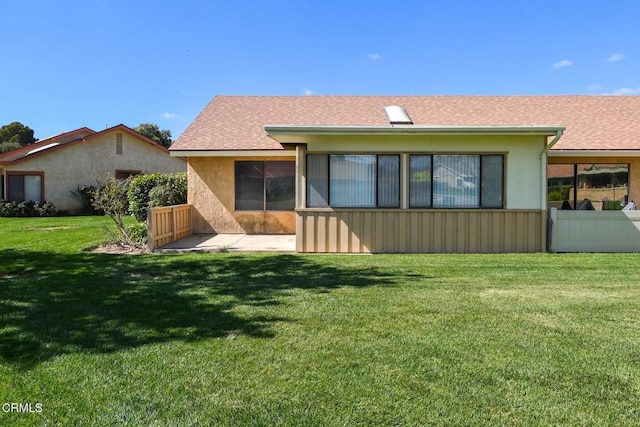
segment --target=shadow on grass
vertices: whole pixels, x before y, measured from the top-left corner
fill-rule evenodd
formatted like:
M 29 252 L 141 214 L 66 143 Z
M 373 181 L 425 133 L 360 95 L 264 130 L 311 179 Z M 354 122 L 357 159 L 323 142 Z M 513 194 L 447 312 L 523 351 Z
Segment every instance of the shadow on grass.
M 60 354 L 83 353 L 106 353 L 148 344 L 180 340 L 189 341 L 243 334 L 259 338 L 273 337 L 271 323 L 291 320 L 271 315 L 268 307 L 280 304 L 287 292 L 296 289 L 325 293 L 342 286 L 373 286 L 393 284 L 392 278 L 383 276 L 375 269 L 341 268 L 323 263 L 317 258 L 291 255 L 247 256 L 122 256 L 105 254 L 38 252 L 9 249 L 0 251 L 0 358 L 26 369 Z M 252 310 L 240 316 L 233 311 L 237 305 L 252 305 Z

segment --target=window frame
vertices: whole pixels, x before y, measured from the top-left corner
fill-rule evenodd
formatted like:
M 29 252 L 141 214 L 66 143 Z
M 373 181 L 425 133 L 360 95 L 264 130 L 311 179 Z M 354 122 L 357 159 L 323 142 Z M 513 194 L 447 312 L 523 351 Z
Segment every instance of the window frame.
M 610 189 L 613 194 L 613 198 L 609 198 L 606 194 L 601 200 L 589 200 L 595 209 L 605 211 L 612 210 L 619 210 L 629 202 L 630 189 L 630 182 L 632 162 L 586 162 L 564 161 L 562 162 L 547 163 L 546 180 L 547 184 L 546 189 L 546 205 L 548 210 L 551 206 L 551 203 L 559 202 L 556 206 L 559 209 L 565 209 L 578 210 L 584 201 L 580 200 L 579 193 L 589 189 L 598 190 L 605 190 Z M 595 169 L 602 168 L 615 168 L 626 167 L 626 181 L 624 185 L 614 186 L 616 185 L 609 186 L 601 183 L 598 185 L 587 185 L 583 172 L 590 170 L 585 167 L 590 166 Z M 571 167 L 572 171 L 572 177 L 562 176 L 550 176 L 550 167 L 562 166 Z M 568 193 L 568 198 L 560 200 L 549 200 L 550 193 L 558 192 L 562 193 L 564 187 L 568 187 L 567 190 L 574 189 Z M 618 189 L 625 194 L 621 197 L 615 194 Z M 600 209 L 597 209 L 597 203 L 601 203 Z M 612 173 L 612 178 L 618 173 Z M 565 207 L 565 202 L 569 205 Z M 556 180 L 552 184 L 552 180 Z
M 25 190 L 24 177 L 29 176 L 40 176 L 40 198 L 39 203 L 45 202 L 45 183 L 44 185 L 45 177 L 44 172 L 38 171 L 7 171 L 6 178 L 6 192 L 5 196 L 7 201 L 12 201 L 21 202 L 26 201 L 24 198 L 25 194 Z M 12 177 L 22 177 L 22 200 L 15 200 L 10 197 L 10 183 Z
M 119 181 L 123 181 L 134 176 L 141 175 L 143 171 L 139 170 L 122 170 L 116 169 L 114 175 L 115 179 Z M 129 176 L 123 178 L 119 177 L 119 175 L 126 174 Z
M 506 155 L 503 153 L 470 153 L 466 152 L 454 153 L 446 152 L 448 153 L 409 153 L 407 169 L 409 175 L 407 181 L 408 187 L 407 191 L 408 203 L 408 208 L 413 210 L 418 209 L 455 210 L 465 209 L 478 210 L 505 209 L 505 197 L 506 181 L 505 173 Z M 439 156 L 443 157 L 450 156 L 474 156 L 478 158 L 478 205 L 474 207 L 467 206 L 463 207 L 453 206 L 434 206 L 434 188 L 433 169 L 435 156 Z M 430 157 L 431 176 L 430 189 L 430 195 L 431 199 L 429 207 L 411 207 L 411 177 L 410 172 L 411 158 L 414 156 Z M 485 157 L 497 157 L 501 158 L 501 201 L 501 206 L 486 206 L 483 199 L 483 162 Z
M 324 157 L 324 163 L 326 166 L 326 197 L 326 206 L 310 206 L 308 196 L 311 192 L 311 184 L 309 179 L 306 179 L 305 188 L 307 197 L 305 197 L 305 207 L 312 209 L 324 209 L 328 208 L 335 209 L 363 209 L 367 210 L 374 209 L 401 209 L 402 201 L 402 190 L 403 186 L 402 181 L 402 155 L 396 152 L 382 153 L 370 153 L 364 152 L 354 153 L 350 152 L 342 153 L 317 153 L 313 152 L 305 154 L 305 164 L 308 164 L 308 160 L 309 156 Z M 375 156 L 375 182 L 373 183 L 374 193 L 374 200 L 375 206 L 338 206 L 332 205 L 331 176 L 332 175 L 331 160 L 331 156 Z M 397 158 L 398 171 L 397 184 L 397 206 L 380 206 L 380 157 L 393 157 Z
M 296 205 L 295 201 L 296 197 L 296 189 L 295 160 L 234 160 L 234 211 L 241 212 L 291 212 L 295 210 Z M 269 208 L 268 191 L 268 165 L 273 163 L 287 163 L 292 169 L 292 173 L 291 177 L 292 183 L 292 194 L 291 207 L 286 209 L 279 209 Z M 244 164 L 251 163 L 261 164 L 262 184 L 262 209 L 244 208 L 238 206 L 239 196 L 238 198 L 239 188 L 238 183 L 239 179 L 238 172 L 238 165 L 244 163 Z
M 305 196 L 304 205 L 306 209 L 367 209 L 440 210 L 501 210 L 506 209 L 506 198 L 507 182 L 506 178 L 508 153 L 502 152 L 380 152 L 373 153 L 366 152 L 307 152 L 304 158 L 306 167 L 305 176 Z M 332 205 L 331 182 L 331 162 L 329 157 L 333 155 L 345 156 L 352 155 L 376 155 L 376 181 L 375 185 L 376 197 L 376 207 L 340 206 Z M 477 206 L 467 206 L 463 207 L 451 206 L 434 207 L 434 191 L 433 168 L 434 156 L 474 156 L 478 159 L 477 174 L 477 182 L 478 202 Z M 379 156 L 398 156 L 398 203 L 396 207 L 380 206 L 379 201 Z M 413 156 L 421 156 L 429 158 L 429 184 L 430 193 L 428 197 L 430 202 L 429 206 L 413 206 L 411 202 L 411 164 Z M 483 170 L 487 158 L 499 158 L 501 170 L 495 177 L 500 179 L 499 185 L 500 193 L 499 198 L 500 206 L 494 205 L 488 205 L 489 193 L 493 189 L 484 185 L 485 177 Z M 310 194 L 318 193 L 317 189 L 322 186 L 313 187 L 308 172 L 309 159 L 310 155 L 322 160 L 326 168 L 325 174 L 317 170 L 315 179 L 326 180 L 326 194 L 321 194 L 313 197 L 320 201 L 326 201 L 326 205 L 310 205 Z M 323 167 L 318 159 L 317 167 Z M 497 200 L 499 196 L 495 195 L 492 199 Z

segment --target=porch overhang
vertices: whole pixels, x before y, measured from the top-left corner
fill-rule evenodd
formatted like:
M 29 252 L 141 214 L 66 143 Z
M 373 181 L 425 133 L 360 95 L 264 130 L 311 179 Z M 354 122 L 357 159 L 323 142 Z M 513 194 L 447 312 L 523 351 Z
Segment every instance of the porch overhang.
M 414 135 L 448 135 L 452 136 L 461 135 L 525 135 L 554 136 L 565 130 L 564 126 L 551 125 L 547 126 L 535 126 L 531 125 L 519 126 L 436 126 L 414 125 L 372 126 L 312 126 L 290 125 L 266 125 L 264 128 L 267 135 L 281 144 L 292 143 L 303 143 L 310 142 L 317 137 L 330 136 L 391 136 Z

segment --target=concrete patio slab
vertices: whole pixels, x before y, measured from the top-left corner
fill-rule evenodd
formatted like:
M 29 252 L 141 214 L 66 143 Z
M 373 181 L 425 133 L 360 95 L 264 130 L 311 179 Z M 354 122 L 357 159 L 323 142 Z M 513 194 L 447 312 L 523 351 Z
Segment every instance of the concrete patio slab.
M 295 235 L 258 235 L 236 234 L 195 234 L 157 249 L 153 252 L 165 253 L 188 252 L 218 252 L 222 251 L 235 252 L 295 252 L 295 246 L 296 242 Z

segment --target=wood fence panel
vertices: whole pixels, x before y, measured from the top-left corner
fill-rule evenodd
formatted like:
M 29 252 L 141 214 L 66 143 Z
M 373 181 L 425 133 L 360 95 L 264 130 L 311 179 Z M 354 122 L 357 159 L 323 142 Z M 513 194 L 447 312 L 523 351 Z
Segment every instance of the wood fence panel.
M 148 246 L 151 251 L 158 248 L 188 236 L 192 234 L 191 209 L 191 205 L 186 204 L 173 206 L 149 208 L 147 211 L 147 226 Z

